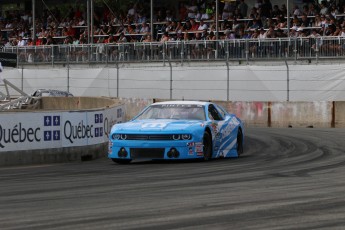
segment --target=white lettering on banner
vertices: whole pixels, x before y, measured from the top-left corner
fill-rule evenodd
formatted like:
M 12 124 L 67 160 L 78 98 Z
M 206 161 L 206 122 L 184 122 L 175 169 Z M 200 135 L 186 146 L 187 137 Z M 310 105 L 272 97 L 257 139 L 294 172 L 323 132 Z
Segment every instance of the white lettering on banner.
M 21 150 L 44 149 L 77 146 L 90 145 L 108 142 L 109 135 L 111 128 L 114 124 L 123 122 L 124 116 L 124 106 L 122 105 L 113 108 L 99 111 L 85 112 L 58 112 L 50 113 L 46 112 L 40 113 L 35 112 L 17 113 L 7 113 L 1 115 L 0 128 L 0 151 L 14 151 Z

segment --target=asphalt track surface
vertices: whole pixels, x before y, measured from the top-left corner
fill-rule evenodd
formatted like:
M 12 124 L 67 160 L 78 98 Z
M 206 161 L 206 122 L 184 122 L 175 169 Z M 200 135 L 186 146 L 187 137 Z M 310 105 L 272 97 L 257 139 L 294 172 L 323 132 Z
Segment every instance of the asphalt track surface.
M 129 165 L 117 165 L 106 159 L 76 163 L 0 168 L 0 229 L 36 229 L 203 229 L 345 229 L 345 129 L 301 129 L 251 128 L 246 131 L 245 154 L 238 159 L 223 159 L 206 162 L 135 162 Z

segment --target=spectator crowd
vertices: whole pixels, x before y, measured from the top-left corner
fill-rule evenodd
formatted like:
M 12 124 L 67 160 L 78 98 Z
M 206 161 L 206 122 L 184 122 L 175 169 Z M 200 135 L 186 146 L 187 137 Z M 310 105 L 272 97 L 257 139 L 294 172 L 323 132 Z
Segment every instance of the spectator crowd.
M 315 1 L 311 1 L 301 7 L 297 5 L 293 7 L 287 16 L 286 4 L 274 5 L 268 0 L 257 0 L 254 6 L 249 9 L 246 0 L 230 1 L 220 1 L 218 11 L 216 11 L 216 0 L 191 0 L 186 3 L 181 1 L 176 8 L 154 7 L 153 28 L 150 28 L 150 15 L 149 2 L 139 1 L 131 2 L 127 10 L 121 11 L 113 11 L 106 5 L 95 11 L 93 15 L 94 24 L 91 30 L 87 30 L 87 13 L 85 7 L 70 7 L 69 12 L 62 12 L 57 5 L 52 9 L 47 9 L 42 12 L 42 16 L 33 19 L 31 12 L 25 12 L 9 11 L 0 16 L 0 40 L 3 46 L 22 46 L 64 44 L 107 43 L 140 42 L 161 42 L 181 40 L 216 40 L 216 18 L 218 18 L 218 39 L 260 39 L 286 37 L 308 37 L 331 36 L 345 37 L 345 21 L 343 15 L 345 11 L 345 3 L 334 3 L 337 1 L 323 1 L 319 4 Z M 33 23 L 35 23 L 36 33 L 32 36 Z M 88 31 L 92 31 L 92 36 L 89 36 Z

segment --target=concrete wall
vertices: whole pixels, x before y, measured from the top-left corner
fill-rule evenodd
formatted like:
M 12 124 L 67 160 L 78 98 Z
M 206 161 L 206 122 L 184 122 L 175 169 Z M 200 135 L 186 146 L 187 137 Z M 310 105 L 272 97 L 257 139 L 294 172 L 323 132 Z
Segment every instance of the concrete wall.
M 283 127 L 308 128 L 312 127 L 317 128 L 329 128 L 333 127 L 338 128 L 345 128 L 345 102 L 237 102 L 213 101 L 226 108 L 231 113 L 235 114 L 242 119 L 247 127 Z M 153 103 L 149 100 L 124 100 L 127 110 L 126 119 L 129 119 L 136 115 L 146 105 Z M 154 100 L 158 102 L 162 100 Z
M 116 99 L 114 99 L 102 97 L 42 97 L 40 101 L 40 109 L 43 110 L 80 110 L 89 109 L 102 108 L 112 106 L 117 104 L 120 102 Z
M 42 164 L 57 163 L 76 162 L 87 161 L 92 160 L 103 157 L 107 156 L 108 147 L 108 143 L 104 143 L 96 145 L 89 146 L 52 149 L 34 150 L 3 152 L 0 153 L 0 166 L 14 166 L 19 165 Z
M 108 152 L 108 141 L 110 129 L 114 123 L 123 122 L 125 119 L 123 115 L 124 106 L 118 99 L 99 97 L 44 97 L 39 100 L 39 109 L 9 110 L 11 111 L 1 112 L 0 127 L 0 166 L 6 166 L 49 163 L 55 163 L 77 161 L 86 161 L 106 156 Z M 64 134 L 66 130 L 62 123 L 67 120 L 69 125 L 66 129 L 75 130 L 73 136 L 66 140 Z M 58 137 L 45 139 L 45 130 L 55 130 L 55 132 L 59 132 Z M 45 118 L 59 117 L 59 124 L 51 124 L 46 126 Z M 99 118 L 96 122 L 94 115 L 102 115 L 103 118 Z M 103 129 L 98 134 L 94 133 L 101 128 Z M 34 139 L 32 130 L 36 130 Z M 27 138 L 30 132 L 30 140 Z
M 334 103 L 335 105 L 334 112 L 335 120 L 334 118 L 335 127 L 345 127 L 345 102 L 336 102 Z

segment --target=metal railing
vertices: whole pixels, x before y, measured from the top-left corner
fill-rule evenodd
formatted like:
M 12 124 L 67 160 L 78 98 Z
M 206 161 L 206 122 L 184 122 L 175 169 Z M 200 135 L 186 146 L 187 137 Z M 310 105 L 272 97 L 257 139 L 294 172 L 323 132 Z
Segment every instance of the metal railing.
M 129 43 L 101 44 L 63 45 L 12 47 L 3 47 L 3 52 L 17 53 L 18 65 L 31 64 L 50 64 L 101 63 L 105 64 L 109 63 L 130 62 L 156 62 L 173 61 L 177 62 L 192 61 L 243 61 L 274 60 L 301 60 L 305 59 L 314 60 L 318 60 L 321 58 L 341 58 L 345 57 L 345 38 L 339 37 L 321 37 L 317 38 L 290 38 L 258 39 L 243 39 L 223 40 L 173 41 L 164 43 L 156 42 L 145 43 L 145 42 Z

